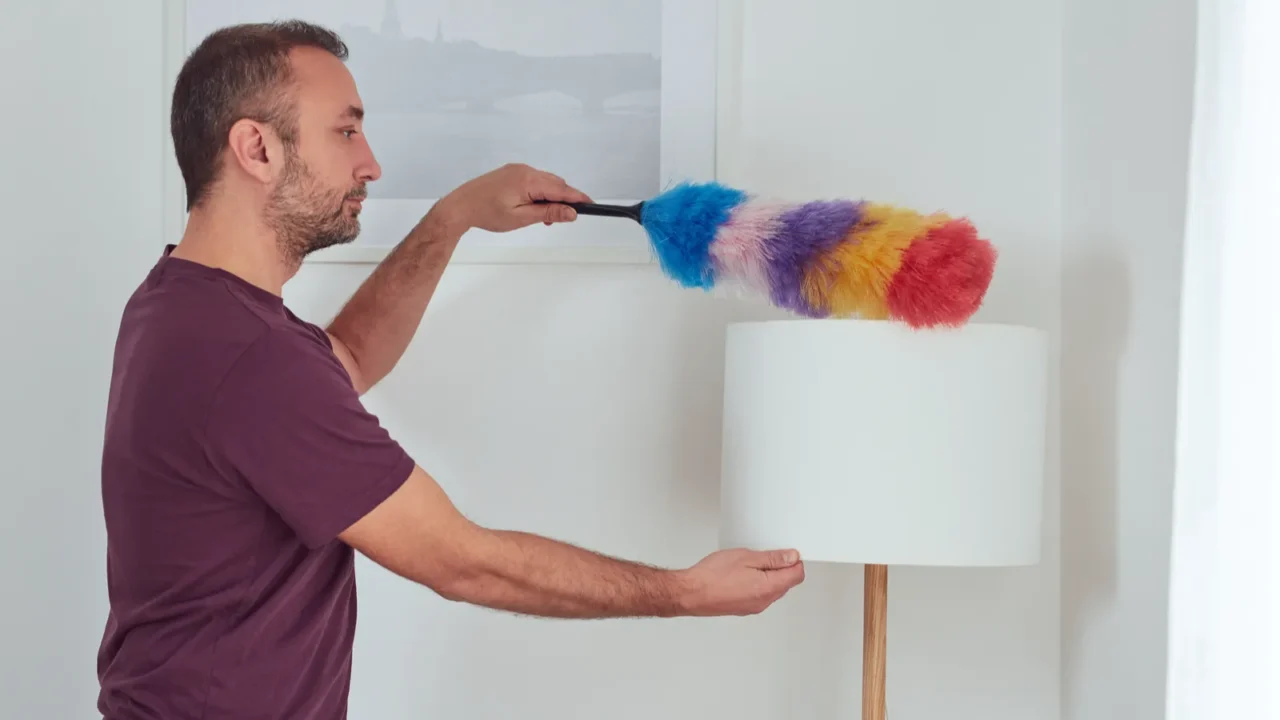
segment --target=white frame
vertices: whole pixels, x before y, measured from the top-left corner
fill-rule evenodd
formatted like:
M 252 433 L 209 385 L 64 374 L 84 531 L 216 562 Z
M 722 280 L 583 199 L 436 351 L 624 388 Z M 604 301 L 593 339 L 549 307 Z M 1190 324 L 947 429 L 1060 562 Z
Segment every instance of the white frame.
M 724 181 L 734 170 L 732 154 L 725 147 L 736 145 L 738 97 L 740 92 L 740 36 L 742 9 L 740 0 L 661 0 L 664 4 L 663 34 L 662 177 L 670 182 L 684 179 Z M 497 264 L 520 263 L 650 264 L 655 261 L 641 227 L 629 219 L 585 217 L 570 225 L 534 226 L 504 235 L 504 245 L 482 245 L 468 239 L 489 234 L 479 230 L 470 231 L 452 255 L 451 263 Z M 185 57 L 185 0 L 164 0 L 164 105 L 166 116 L 164 142 L 164 233 L 175 242 L 185 224 L 184 186 L 173 154 L 167 119 L 173 83 Z M 378 263 L 431 206 L 434 200 L 370 200 L 362 214 L 362 233 L 388 233 L 391 245 L 340 245 L 312 254 L 306 262 Z M 608 245 L 511 243 L 517 236 L 526 241 L 558 233 L 578 241 L 602 230 L 623 239 Z M 632 204 L 645 198 L 612 199 L 596 197 L 596 201 Z M 713 44 L 702 44 L 699 37 L 713 37 Z

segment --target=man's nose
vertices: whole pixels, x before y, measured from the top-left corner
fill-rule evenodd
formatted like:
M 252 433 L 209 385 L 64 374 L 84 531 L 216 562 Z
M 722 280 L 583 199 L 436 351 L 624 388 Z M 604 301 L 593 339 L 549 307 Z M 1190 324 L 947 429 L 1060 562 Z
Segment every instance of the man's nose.
M 367 141 L 365 141 L 364 146 L 366 154 L 359 165 L 356 172 L 357 180 L 361 182 L 371 182 L 376 180 L 381 177 L 382 171 L 380 165 L 376 159 L 375 155 Z
M 370 182 L 375 181 L 380 178 L 382 171 L 380 165 L 371 153 L 366 162 L 361 165 L 357 173 L 358 179 L 362 182 Z

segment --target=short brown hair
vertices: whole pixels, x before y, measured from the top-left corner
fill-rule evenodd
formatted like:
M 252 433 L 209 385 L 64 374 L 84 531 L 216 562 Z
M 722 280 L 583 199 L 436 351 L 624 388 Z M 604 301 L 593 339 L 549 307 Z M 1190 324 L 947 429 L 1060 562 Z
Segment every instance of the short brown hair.
M 295 143 L 297 130 L 296 109 L 285 89 L 292 79 L 288 56 L 294 48 L 311 47 L 326 51 L 345 61 L 349 49 L 336 33 L 320 26 L 298 20 L 265 23 L 240 24 L 219 29 L 207 36 L 186 60 L 178 75 L 173 93 L 170 123 L 176 157 L 185 182 L 188 212 L 205 198 L 219 171 L 218 157 L 227 144 L 230 127 L 240 119 L 249 118 L 271 126 L 287 144 Z

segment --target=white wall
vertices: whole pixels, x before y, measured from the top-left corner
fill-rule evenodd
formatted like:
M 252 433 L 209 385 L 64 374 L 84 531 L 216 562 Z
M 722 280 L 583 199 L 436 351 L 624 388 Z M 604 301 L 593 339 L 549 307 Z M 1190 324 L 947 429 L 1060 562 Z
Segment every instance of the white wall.
M 1195 0 L 1071 0 L 1066 4 L 1063 355 L 1063 534 L 1063 720 L 1154 719 L 1164 717 L 1167 595 L 1182 236 L 1194 66 Z
M 104 613 L 103 543 L 96 471 L 110 348 L 120 304 L 167 239 L 160 236 L 160 0 L 127 6 L 49 0 L 6 4 L 0 14 L 6 106 L 20 131 L 3 134 L 3 157 L 12 163 L 0 196 L 17 260 L 3 291 L 16 351 L 4 363 L 14 382 L 5 419 L 5 577 L 21 579 L 2 601 L 5 633 L 0 690 L 16 718 L 90 715 L 95 691 L 93 661 Z M 536 531 L 658 564 L 689 564 L 714 548 L 722 333 L 726 321 L 771 312 L 672 287 L 653 267 L 455 267 L 449 270 L 412 349 L 369 403 L 465 510 L 484 523 Z M 983 319 L 1029 323 L 1059 332 L 1061 20 L 1056 2 L 905 0 L 878 2 L 748 2 L 746 87 L 742 185 L 794 197 L 857 196 L 968 214 L 1002 247 L 1002 259 Z M 811 566 L 807 582 L 768 614 L 747 619 L 572 623 L 522 619 L 444 602 L 364 562 L 352 718 L 467 717 L 761 718 L 857 716 L 859 700 L 861 572 L 857 567 Z M 989 571 L 896 569 L 890 575 L 889 705 L 894 718 L 1057 718 L 1059 709 L 1059 574 L 1057 444 L 1053 442 L 1044 563 L 1034 568 Z M 292 307 L 317 321 L 326 319 L 369 270 L 368 266 L 309 266 L 286 291 Z
M 4 393 L 0 453 L 4 463 L 0 495 L 0 692 L 6 718 L 52 718 L 92 717 L 96 690 L 94 659 L 105 616 L 104 534 L 98 480 L 99 454 L 112 346 L 121 306 L 159 247 L 161 174 L 165 125 L 161 110 L 159 2 L 117 3 L 43 0 L 0 3 L 0 104 L 6 127 L 0 134 L 0 230 L 4 251 L 0 302 L 4 315 Z

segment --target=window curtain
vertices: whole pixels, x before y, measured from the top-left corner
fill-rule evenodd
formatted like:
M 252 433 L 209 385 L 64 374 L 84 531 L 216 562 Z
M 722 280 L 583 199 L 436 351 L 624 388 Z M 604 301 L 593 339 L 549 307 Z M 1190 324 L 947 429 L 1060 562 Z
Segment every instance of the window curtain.
M 1280 0 L 1200 0 L 1181 315 L 1177 452 L 1171 551 L 1166 715 L 1169 720 L 1276 720 L 1280 714 L 1280 395 Z

